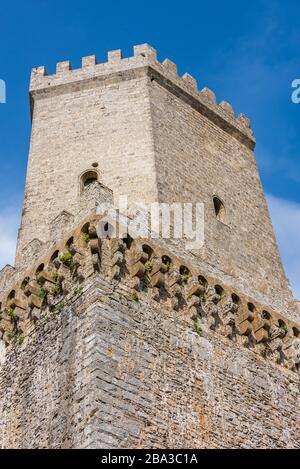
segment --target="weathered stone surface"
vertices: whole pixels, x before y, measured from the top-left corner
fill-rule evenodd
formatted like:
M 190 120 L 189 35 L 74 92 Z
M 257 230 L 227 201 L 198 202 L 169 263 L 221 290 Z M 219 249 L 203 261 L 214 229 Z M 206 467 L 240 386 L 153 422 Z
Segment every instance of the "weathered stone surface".
M 284 273 L 275 240 L 253 153 L 254 143 L 247 119 L 243 117 L 235 118 L 230 105 L 223 101 L 220 106 L 211 98 L 212 94 L 206 88 L 200 93 L 194 80 L 186 73 L 181 79 L 176 72 L 176 65 L 166 59 L 162 64 L 156 60 L 156 51 L 148 45 L 135 47 L 133 57 L 123 58 L 120 51 L 111 52 L 107 63 L 97 64 L 95 57 L 86 58 L 82 68 L 71 71 L 69 61 L 60 63 L 56 74 L 49 76 L 40 68 L 33 72 L 31 82 L 31 95 L 33 106 L 32 135 L 23 216 L 16 257 L 18 267 L 23 267 L 27 257 L 24 248 L 36 237 L 48 247 L 56 233 L 53 221 L 66 211 L 75 217 L 74 226 L 81 221 L 84 193 L 80 186 L 80 176 L 86 171 L 96 171 L 99 182 L 112 190 L 115 200 L 122 194 L 128 195 L 129 201 L 162 202 L 203 202 L 205 206 L 205 247 L 194 253 L 220 278 L 247 290 L 250 295 L 258 294 L 267 302 L 280 309 L 289 309 L 293 299 Z M 216 219 L 213 204 L 213 195 L 219 196 L 224 203 L 226 212 L 225 224 Z M 91 212 L 88 206 L 83 217 Z
M 26 191 L 15 268 L 7 265 L 0 273 L 0 440 L 2 448 L 182 448 L 294 448 L 299 447 L 300 417 L 299 411 L 300 317 L 299 305 L 293 298 L 282 267 L 253 154 L 254 142 L 248 119 L 241 115 L 236 120 L 231 105 L 224 101 L 217 105 L 213 93 L 206 88 L 199 92 L 195 80 L 188 73 L 179 78 L 175 63 L 168 60 L 158 63 L 155 49 L 146 44 L 135 47 L 133 57 L 123 58 L 120 50 L 109 52 L 107 64 L 98 64 L 95 56 L 84 57 L 81 69 L 73 70 L 69 61 L 58 63 L 56 75 L 48 76 L 44 67 L 33 70 L 31 82 L 32 132 Z M 121 194 L 128 194 L 129 201 L 188 202 L 205 202 L 205 246 L 199 251 L 187 252 L 184 240 L 99 239 L 100 216 L 95 214 L 99 203 L 111 203 Z M 213 199 L 216 195 L 224 204 L 225 214 L 222 222 L 217 218 Z
M 297 447 L 299 438 L 299 376 L 266 362 L 263 358 L 212 332 L 201 338 L 186 321 L 183 315 L 179 316 L 164 306 L 154 307 L 143 301 L 137 302 L 130 300 L 122 288 L 112 291 L 110 283 L 97 276 L 88 282 L 82 295 L 75 301 L 65 306 L 58 314 L 42 318 L 33 332 L 18 351 L 8 349 L 0 373 L 0 386 L 2 390 L 0 402 L 0 427 L 2 447 L 102 448 L 109 447 L 181 448 L 208 447 L 214 448 Z

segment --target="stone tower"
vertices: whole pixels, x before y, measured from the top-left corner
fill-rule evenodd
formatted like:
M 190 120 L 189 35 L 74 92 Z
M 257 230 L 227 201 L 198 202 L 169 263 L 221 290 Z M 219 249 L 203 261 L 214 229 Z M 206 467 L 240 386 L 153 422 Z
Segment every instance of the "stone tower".
M 199 91 L 195 79 L 188 74 L 178 77 L 176 65 L 168 59 L 160 63 L 152 46 L 135 46 L 133 57 L 122 58 L 121 51 L 109 52 L 107 63 L 98 64 L 94 56 L 83 57 L 81 69 L 72 70 L 69 62 L 59 62 L 54 75 L 48 75 L 44 67 L 33 69 L 30 86 L 32 129 L 24 205 L 18 241 L 15 267 L 7 266 L 0 272 L 0 295 L 1 303 L 0 434 L 3 447 L 279 447 L 297 447 L 300 415 L 294 404 L 299 397 L 299 312 L 282 266 L 253 153 L 255 142 L 248 119 L 241 114 L 237 119 L 230 104 L 224 101 L 218 104 L 212 91 L 206 88 Z M 96 227 L 100 218 L 96 211 L 97 203 L 116 201 L 120 195 L 127 195 L 130 202 L 203 202 L 205 209 L 205 245 L 197 251 L 187 251 L 183 240 L 121 239 L 99 239 Z

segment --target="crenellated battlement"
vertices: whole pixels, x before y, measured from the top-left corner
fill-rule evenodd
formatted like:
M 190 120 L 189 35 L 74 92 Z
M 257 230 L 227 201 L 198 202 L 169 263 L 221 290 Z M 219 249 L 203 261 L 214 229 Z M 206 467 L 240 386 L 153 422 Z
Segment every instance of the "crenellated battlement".
M 132 57 L 123 58 L 121 50 L 109 51 L 107 63 L 98 63 L 95 55 L 83 57 L 81 68 L 73 69 L 69 60 L 56 63 L 56 74 L 48 75 L 45 67 L 41 66 L 33 69 L 31 74 L 30 91 L 33 99 L 42 92 L 68 86 L 75 86 L 80 82 L 84 82 L 84 86 L 88 86 L 88 82 L 93 83 L 97 80 L 102 80 L 107 76 L 116 81 L 127 78 L 135 78 L 129 73 L 145 67 L 150 80 L 156 80 L 171 91 L 182 96 L 187 95 L 194 100 L 188 102 L 210 119 L 219 124 L 221 128 L 230 133 L 252 149 L 256 145 L 250 125 L 250 120 L 242 114 L 236 116 L 232 107 L 228 102 L 222 101 L 218 104 L 214 93 L 206 87 L 200 90 L 194 77 L 187 73 L 180 77 L 178 73 L 176 64 L 167 58 L 162 62 L 158 62 L 156 50 L 147 44 L 134 46 L 134 53 Z

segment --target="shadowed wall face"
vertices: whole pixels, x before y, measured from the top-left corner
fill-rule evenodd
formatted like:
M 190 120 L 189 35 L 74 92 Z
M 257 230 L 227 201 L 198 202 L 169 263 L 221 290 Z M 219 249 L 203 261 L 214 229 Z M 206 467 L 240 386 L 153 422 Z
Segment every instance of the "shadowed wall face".
M 203 202 L 205 206 L 205 246 L 195 254 L 219 271 L 217 275 L 224 279 L 230 277 L 232 282 L 237 280 L 252 292 L 256 291 L 271 299 L 287 305 L 292 298 L 291 292 L 282 265 L 252 149 L 224 130 L 182 99 L 176 91 L 172 92 L 156 81 L 152 81 L 150 97 L 153 126 L 153 137 L 155 144 L 155 158 L 159 201 L 170 202 Z M 218 215 L 213 201 L 216 196 L 223 204 L 222 220 Z

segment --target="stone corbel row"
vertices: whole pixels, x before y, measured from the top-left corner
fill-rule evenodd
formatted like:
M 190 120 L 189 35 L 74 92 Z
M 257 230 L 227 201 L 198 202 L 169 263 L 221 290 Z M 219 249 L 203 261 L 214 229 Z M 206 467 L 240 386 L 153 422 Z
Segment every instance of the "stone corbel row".
M 39 317 L 43 309 L 57 314 L 64 303 L 64 298 L 78 295 L 81 290 L 80 286 L 83 280 L 100 269 L 101 257 L 101 244 L 96 232 L 96 220 L 88 218 L 85 222 L 70 235 L 52 249 L 48 255 L 40 259 L 37 268 L 25 273 L 21 282 L 0 301 L 0 337 L 7 344 L 13 341 L 21 343 L 34 323 Z
M 142 297 L 147 291 L 151 291 L 151 297 L 175 310 L 188 311 L 198 333 L 210 330 L 217 332 L 267 358 L 294 371 L 298 371 L 298 366 L 300 362 L 300 326 L 273 311 L 255 303 L 252 299 L 238 294 L 220 283 L 215 279 L 210 279 L 195 272 L 192 266 L 183 265 L 180 260 L 165 253 L 147 240 L 147 245 L 134 240 L 132 252 L 129 256 L 129 269 L 132 289 L 136 292 L 136 299 Z
M 122 282 L 132 290 L 132 298 L 136 301 L 143 299 L 183 313 L 199 335 L 213 331 L 260 354 L 260 355 L 292 370 L 297 372 L 300 361 L 300 327 L 274 311 L 257 304 L 251 299 L 232 290 L 215 279 L 202 275 L 192 265 L 188 265 L 171 253 L 166 251 L 149 240 L 134 240 L 127 236 L 122 239 L 99 239 L 97 233 L 98 217 L 94 216 L 86 219 L 76 230 L 57 245 L 37 264 L 36 268 L 25 274 L 22 281 L 0 301 L 0 336 L 7 345 L 13 338 L 21 343 L 23 338 L 39 318 L 42 311 L 55 313 L 73 297 L 79 295 L 82 281 L 97 271 L 110 278 L 111 282 Z

